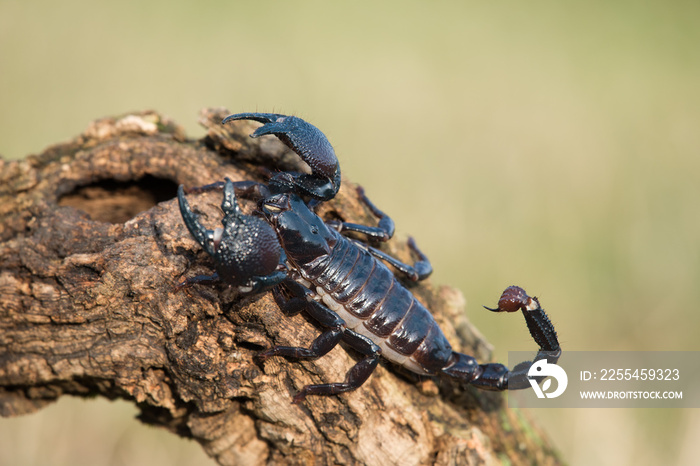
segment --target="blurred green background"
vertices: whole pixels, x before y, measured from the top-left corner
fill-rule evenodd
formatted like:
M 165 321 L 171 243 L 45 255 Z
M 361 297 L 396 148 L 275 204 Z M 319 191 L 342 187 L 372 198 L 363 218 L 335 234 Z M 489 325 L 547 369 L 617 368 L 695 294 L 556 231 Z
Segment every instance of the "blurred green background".
M 507 361 L 508 351 L 535 349 L 520 317 L 489 314 L 481 306 L 494 304 L 505 287 L 515 283 L 538 295 L 554 321 L 565 350 L 698 350 L 700 262 L 700 3 L 615 1 L 563 2 L 386 1 L 345 3 L 245 1 L 166 2 L 0 1 L 0 155 L 18 159 L 81 133 L 94 118 L 151 108 L 175 119 L 195 138 L 204 133 L 196 124 L 199 108 L 222 105 L 233 111 L 264 111 L 299 115 L 321 128 L 336 148 L 346 177 L 365 186 L 370 197 L 396 220 L 398 238 L 413 235 L 435 265 L 433 281 L 462 289 L 469 317 L 495 346 L 495 359 Z M 131 420 L 137 410 L 124 402 L 63 400 L 35 415 L 0 421 L 0 465 L 66 464 L 207 464 L 198 446 Z M 533 411 L 571 464 L 695 464 L 700 427 L 699 410 L 550 410 Z

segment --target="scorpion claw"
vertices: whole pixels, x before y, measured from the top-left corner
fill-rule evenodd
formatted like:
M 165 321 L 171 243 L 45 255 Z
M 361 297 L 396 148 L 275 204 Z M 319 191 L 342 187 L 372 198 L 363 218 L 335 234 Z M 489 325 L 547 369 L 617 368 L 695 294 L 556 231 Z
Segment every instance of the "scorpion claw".
M 269 184 L 279 192 L 293 192 L 321 200 L 329 200 L 337 194 L 341 183 L 339 163 L 332 147 L 325 135 L 316 127 L 298 117 L 267 113 L 240 113 L 227 116 L 222 120 L 222 124 L 234 120 L 253 120 L 264 124 L 250 135 L 255 138 L 265 135 L 274 135 L 301 157 L 304 162 L 308 164 L 311 169 L 311 175 L 299 173 L 281 173 L 272 177 Z
M 215 232 L 211 230 L 206 229 L 199 221 L 198 215 L 193 212 L 184 194 L 184 185 L 179 185 L 177 194 L 180 210 L 182 217 L 187 228 L 198 243 L 204 248 L 207 253 L 211 255 L 215 254 L 214 240 Z
M 234 186 L 230 179 L 226 176 L 224 186 L 224 195 L 221 206 L 222 211 L 228 216 L 238 216 L 242 215 L 241 211 L 236 201 L 235 191 Z
M 284 115 L 271 113 L 244 112 L 244 113 L 233 114 L 226 117 L 222 120 L 222 124 L 226 123 L 233 120 L 250 120 L 257 121 L 263 123 L 270 123 L 275 121 L 280 118 L 284 118 Z
M 232 285 L 255 291 L 271 287 L 280 282 L 287 276 L 285 271 L 277 270 L 281 262 L 282 250 L 275 232 L 268 223 L 257 217 L 243 214 L 236 200 L 235 187 L 232 181 L 226 177 L 223 187 L 224 194 L 221 206 L 223 212 L 222 227 L 211 230 L 205 228 L 200 222 L 198 217 L 192 210 L 185 196 L 183 186 L 178 187 L 178 200 L 184 223 L 194 238 L 214 260 L 216 271 L 215 278 L 220 277 Z M 195 277 L 194 282 L 203 281 Z

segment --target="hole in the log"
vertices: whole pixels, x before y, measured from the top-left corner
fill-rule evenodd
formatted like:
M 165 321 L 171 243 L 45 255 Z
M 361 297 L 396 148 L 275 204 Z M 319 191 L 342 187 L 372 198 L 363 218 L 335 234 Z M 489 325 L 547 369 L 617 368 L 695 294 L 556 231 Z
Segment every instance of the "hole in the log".
M 134 217 L 139 213 L 147 210 L 159 203 L 174 198 L 177 191 L 177 184 L 172 181 L 147 175 L 136 180 L 123 182 L 110 179 L 104 179 L 91 184 L 78 187 L 72 191 L 60 197 L 57 203 L 61 206 L 70 206 L 85 212 L 90 216 L 92 220 L 113 223 L 123 223 Z

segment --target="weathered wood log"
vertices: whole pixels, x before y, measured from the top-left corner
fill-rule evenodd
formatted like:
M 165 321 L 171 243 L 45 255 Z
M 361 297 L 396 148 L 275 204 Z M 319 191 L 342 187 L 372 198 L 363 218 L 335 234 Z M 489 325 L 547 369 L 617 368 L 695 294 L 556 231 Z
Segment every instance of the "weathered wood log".
M 260 366 L 253 361 L 254 353 L 275 344 L 306 345 L 319 331 L 302 316 L 284 318 L 269 293 L 241 299 L 225 287 L 196 286 L 178 293 L 173 286 L 184 277 L 211 272 L 211 260 L 187 233 L 174 198 L 177 185 L 200 186 L 227 176 L 234 180 L 261 179 L 260 166 L 276 169 L 299 169 L 303 163 L 274 138 L 250 139 L 254 123 L 219 124 L 226 110 L 205 110 L 200 121 L 209 131 L 203 140 L 189 141 L 180 127 L 155 113 L 145 112 L 95 121 L 83 135 L 24 160 L 0 162 L 0 415 L 13 416 L 35 411 L 63 395 L 119 397 L 138 404 L 141 421 L 161 426 L 179 435 L 196 439 L 219 464 L 492 464 L 506 458 L 511 464 L 555 464 L 560 460 L 544 435 L 521 413 L 507 407 L 502 394 L 461 387 L 449 380 L 417 380 L 384 363 L 360 389 L 336 397 L 310 397 L 300 405 L 291 405 L 293 394 L 305 384 L 340 381 L 359 355 L 340 347 L 319 360 L 300 363 L 273 357 Z M 462 294 L 448 287 L 433 288 L 428 280 L 410 289 L 433 313 L 455 348 L 488 361 L 490 347 L 465 318 Z M 345 180 L 338 197 L 322 206 L 319 215 L 370 224 L 376 220 L 357 199 L 352 184 Z M 219 223 L 221 194 L 207 192 L 192 200 L 210 229 Z M 405 243 L 396 239 L 381 247 L 408 261 Z

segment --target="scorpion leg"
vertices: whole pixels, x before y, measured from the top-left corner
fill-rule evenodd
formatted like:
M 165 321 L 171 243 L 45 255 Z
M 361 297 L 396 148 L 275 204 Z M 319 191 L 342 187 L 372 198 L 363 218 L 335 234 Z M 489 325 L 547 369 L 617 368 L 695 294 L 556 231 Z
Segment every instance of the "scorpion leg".
M 346 232 L 353 232 L 362 234 L 369 239 L 385 242 L 389 240 L 394 235 L 395 227 L 393 220 L 386 214 L 375 206 L 366 195 L 363 188 L 358 185 L 357 193 L 360 200 L 372 213 L 379 221 L 377 227 L 368 226 L 354 223 L 334 221 L 328 223 L 341 233 Z
M 268 275 L 258 276 L 253 276 L 249 278 L 247 284 L 243 286 L 239 286 L 239 291 L 246 295 L 250 295 L 259 293 L 274 287 L 287 278 L 287 272 L 281 269 L 285 266 L 281 265 L 279 270 L 274 271 Z
M 418 281 L 427 278 L 432 272 L 432 267 L 427 257 L 417 247 L 413 238 L 410 236 L 407 243 L 412 253 L 417 259 L 412 266 L 404 263 L 384 252 L 371 246 L 363 246 L 374 256 L 385 261 L 401 272 L 411 281 Z
M 217 273 L 213 273 L 212 275 L 198 275 L 193 277 L 187 278 L 179 282 L 175 287 L 175 292 L 179 292 L 180 290 L 188 288 L 195 284 L 204 284 L 211 285 L 221 280 Z
M 363 188 L 358 185 L 357 192 L 360 199 L 379 220 L 377 227 L 369 226 L 347 222 L 333 221 L 325 222 L 331 227 L 341 233 L 348 232 L 360 233 L 368 238 L 384 242 L 389 240 L 393 236 L 395 227 L 392 219 L 372 203 L 366 195 Z M 429 260 L 418 248 L 413 238 L 409 238 L 408 245 L 412 253 L 417 259 L 413 266 L 406 264 L 376 248 L 364 244 L 356 240 L 353 240 L 357 245 L 365 249 L 374 256 L 387 262 L 406 276 L 409 280 L 414 281 L 422 280 L 428 277 L 432 272 L 432 267 Z
M 309 348 L 299 347 L 277 346 L 262 352 L 255 357 L 259 361 L 263 361 L 272 356 L 281 356 L 293 359 L 315 359 L 326 354 L 342 340 L 350 346 L 366 356 L 348 371 L 345 382 L 340 383 L 320 384 L 304 386 L 293 398 L 293 403 L 297 404 L 304 400 L 307 395 L 333 395 L 356 389 L 364 383 L 377 366 L 382 349 L 368 338 L 346 328 L 344 320 L 331 310 L 318 302 L 305 299 L 313 293 L 307 288 L 288 278 L 279 286 L 272 290 L 275 298 L 282 311 L 287 315 L 295 315 L 303 310 L 327 329 L 313 341 Z M 280 288 L 284 288 L 292 294 L 292 298 L 287 298 Z
M 351 330 L 346 330 L 343 336 L 343 341 L 366 357 L 361 360 L 348 371 L 345 381 L 340 383 L 334 383 L 310 385 L 303 387 L 301 391 L 294 396 L 293 403 L 297 404 L 303 401 L 307 395 L 334 395 L 354 390 L 361 386 L 369 377 L 376 368 L 378 364 L 381 353 L 381 348 L 370 339 Z
M 473 357 L 454 352 L 447 366 L 441 370 L 446 374 L 483 389 L 498 391 L 529 388 L 528 372 L 531 366 L 542 359 L 546 359 L 548 363 L 556 363 L 561 355 L 561 351 L 555 330 L 551 322 L 535 297 L 529 297 L 521 287 L 511 286 L 505 290 L 500 299 L 497 308 L 485 308 L 495 312 L 514 312 L 518 310 L 522 311 L 532 337 L 539 346 L 539 350 L 534 360 L 517 364 L 512 371 L 502 364 L 492 363 L 479 365 Z M 538 383 L 545 377 L 535 377 Z
M 288 279 L 273 290 L 273 294 L 281 310 L 287 315 L 293 315 L 304 311 L 326 329 L 314 340 L 309 348 L 300 347 L 276 346 L 261 352 L 256 357 L 259 361 L 263 361 L 272 356 L 281 356 L 296 359 L 313 359 L 323 356 L 336 346 L 340 342 L 346 327 L 345 321 L 334 312 L 318 302 L 305 299 L 312 292 L 292 280 Z M 293 297 L 289 300 L 282 292 L 279 287 L 283 287 L 292 293 Z

